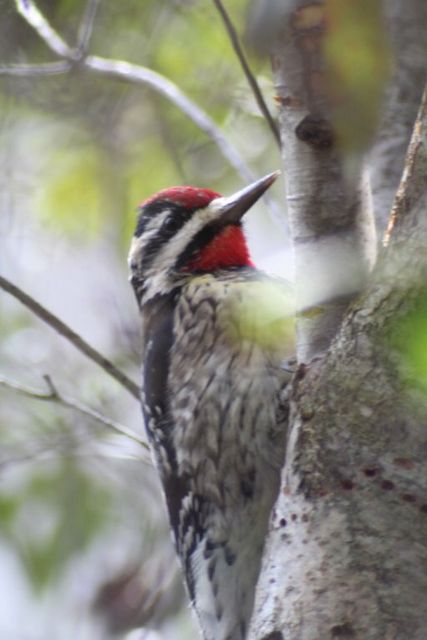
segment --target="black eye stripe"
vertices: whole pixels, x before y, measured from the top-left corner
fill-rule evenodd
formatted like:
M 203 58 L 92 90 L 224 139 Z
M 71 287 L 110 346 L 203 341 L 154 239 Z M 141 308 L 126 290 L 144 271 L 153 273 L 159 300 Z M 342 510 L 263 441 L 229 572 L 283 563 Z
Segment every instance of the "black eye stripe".
M 138 217 L 137 225 L 135 231 L 134 236 L 138 238 L 139 237 L 143 234 L 147 225 L 151 218 L 147 217 L 146 217 L 141 214 Z
M 208 224 L 199 231 L 193 238 L 181 254 L 180 254 L 175 263 L 175 268 L 178 270 L 183 267 L 199 252 L 208 244 L 210 243 L 217 234 L 223 227 L 219 222 L 214 221 Z
M 178 270 L 185 266 L 189 262 L 201 251 L 205 248 L 224 227 L 224 226 L 220 220 L 218 221 L 213 221 L 204 226 L 193 238 L 177 259 L 174 266 Z M 241 222 L 239 222 L 234 224 L 234 226 L 241 227 Z
M 166 201 L 158 201 L 149 205 L 141 212 L 137 227 L 140 231 L 140 236 L 142 236 L 147 225 L 147 220 L 151 221 L 154 217 L 168 209 L 170 213 L 144 248 L 140 266 L 141 272 L 150 267 L 156 255 L 162 247 L 166 245 L 173 237 L 186 223 L 190 219 L 196 208 L 192 209 Z
M 170 203 L 164 200 L 160 200 L 162 201 L 157 201 L 145 206 L 140 208 L 137 223 L 136 229 L 134 235 L 136 237 L 140 237 L 144 232 L 148 224 L 157 216 L 163 212 L 167 209 L 173 210 L 173 203 Z

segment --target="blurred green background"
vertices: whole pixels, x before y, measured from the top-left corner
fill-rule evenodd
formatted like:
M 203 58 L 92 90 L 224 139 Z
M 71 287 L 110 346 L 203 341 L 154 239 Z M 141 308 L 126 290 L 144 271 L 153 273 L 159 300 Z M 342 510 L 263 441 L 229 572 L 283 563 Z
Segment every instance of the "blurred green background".
M 0 272 L 55 313 L 138 382 L 139 376 L 139 326 L 136 306 L 127 278 L 126 255 L 136 216 L 135 206 L 156 190 L 175 184 L 197 184 L 229 194 L 245 183 L 207 135 L 165 98 L 144 85 L 102 75 L 77 64 L 63 75 L 0 75 Z M 196 636 L 174 557 L 156 475 L 143 447 L 70 409 L 29 398 L 0 386 L 0 637 L 4 640 L 168 639 L 177 640 Z M 257 177 L 280 167 L 279 153 L 274 139 L 259 112 L 213 3 L 202 0 L 103 0 L 98 6 L 88 53 L 147 66 L 172 80 L 211 117 Z M 0 290 L 0 376 L 45 392 L 48 373 L 59 392 L 92 407 L 145 437 L 140 410 L 136 399 L 15 300 Z M 262 202 L 248 218 L 247 227 L 253 257 L 260 266 L 282 275 L 289 270 L 284 227 L 277 218 L 283 187 L 279 182 L 271 193 L 276 216 Z M 38 64 L 59 60 L 18 13 L 13 0 L 1 0 L 0 66 Z M 39 0 L 38 8 L 71 47 L 76 43 L 86 4 L 83 0 Z M 252 67 L 273 110 L 273 92 L 268 64 L 251 59 Z M 229 0 L 226 5 L 239 32 L 244 28 L 246 1 Z

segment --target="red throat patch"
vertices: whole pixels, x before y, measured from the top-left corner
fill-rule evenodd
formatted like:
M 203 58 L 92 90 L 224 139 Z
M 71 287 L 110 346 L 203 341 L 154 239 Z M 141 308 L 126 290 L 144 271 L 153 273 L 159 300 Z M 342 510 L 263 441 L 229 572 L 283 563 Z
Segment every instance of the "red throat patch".
M 210 243 L 203 248 L 197 256 L 186 265 L 185 269 L 191 271 L 204 271 L 208 272 L 224 268 L 249 266 L 254 267 L 253 263 L 250 258 L 249 252 L 241 226 L 233 225 L 228 225 L 219 233 L 213 239 Z

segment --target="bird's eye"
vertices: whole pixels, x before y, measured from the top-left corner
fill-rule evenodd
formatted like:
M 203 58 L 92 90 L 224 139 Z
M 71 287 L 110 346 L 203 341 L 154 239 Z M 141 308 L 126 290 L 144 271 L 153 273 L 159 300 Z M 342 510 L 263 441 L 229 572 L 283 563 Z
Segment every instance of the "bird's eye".
M 182 220 L 177 216 L 169 216 L 164 222 L 162 226 L 162 231 L 167 231 L 169 234 L 178 230 L 182 227 Z

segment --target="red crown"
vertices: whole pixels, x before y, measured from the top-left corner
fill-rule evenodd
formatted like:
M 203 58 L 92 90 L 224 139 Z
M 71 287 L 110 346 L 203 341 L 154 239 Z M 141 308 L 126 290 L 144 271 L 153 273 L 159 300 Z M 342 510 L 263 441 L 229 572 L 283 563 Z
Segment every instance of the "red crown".
M 176 204 L 178 204 L 188 208 L 201 208 L 205 207 L 214 199 L 221 196 L 220 194 L 210 189 L 199 188 L 190 186 L 177 186 L 164 189 L 158 192 L 140 204 L 141 208 L 153 202 L 159 200 L 166 200 Z

